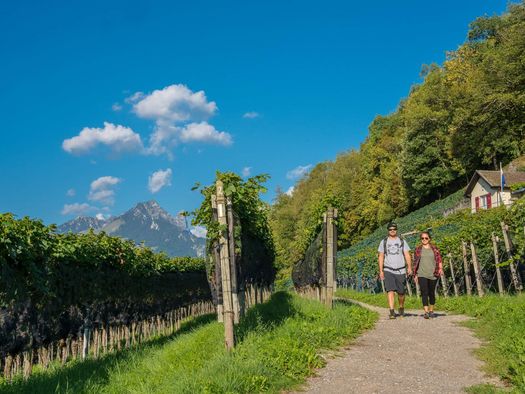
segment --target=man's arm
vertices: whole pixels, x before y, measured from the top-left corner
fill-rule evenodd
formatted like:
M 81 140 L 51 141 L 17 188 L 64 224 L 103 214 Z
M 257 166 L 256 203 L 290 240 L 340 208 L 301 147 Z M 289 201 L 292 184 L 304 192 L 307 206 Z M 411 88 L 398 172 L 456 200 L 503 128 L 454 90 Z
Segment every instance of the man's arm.
M 383 268 L 384 264 L 384 252 L 379 252 L 378 258 L 379 270 L 380 279 L 383 280 L 384 280 L 384 272 Z
M 405 250 L 404 253 L 405 258 L 407 266 L 407 271 L 408 275 L 411 275 L 412 273 L 412 264 L 410 252 L 407 250 Z

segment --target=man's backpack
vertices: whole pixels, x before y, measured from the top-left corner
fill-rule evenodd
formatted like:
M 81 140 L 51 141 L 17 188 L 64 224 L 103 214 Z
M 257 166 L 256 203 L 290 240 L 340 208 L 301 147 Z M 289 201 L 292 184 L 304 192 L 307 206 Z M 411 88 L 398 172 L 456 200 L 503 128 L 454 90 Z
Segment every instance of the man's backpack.
M 385 237 L 383 240 L 383 247 L 385 257 L 388 254 L 387 249 L 387 243 L 388 237 Z M 404 252 L 406 242 L 402 236 L 398 236 L 401 242 L 401 251 Z

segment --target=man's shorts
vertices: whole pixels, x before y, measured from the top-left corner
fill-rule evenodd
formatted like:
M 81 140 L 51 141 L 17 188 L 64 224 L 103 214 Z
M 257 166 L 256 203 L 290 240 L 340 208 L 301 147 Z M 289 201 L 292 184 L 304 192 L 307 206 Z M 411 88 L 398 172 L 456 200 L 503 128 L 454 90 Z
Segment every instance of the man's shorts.
M 405 291 L 406 278 L 405 274 L 395 274 L 384 270 L 384 279 L 385 289 L 387 292 L 394 291 L 401 295 L 404 295 Z

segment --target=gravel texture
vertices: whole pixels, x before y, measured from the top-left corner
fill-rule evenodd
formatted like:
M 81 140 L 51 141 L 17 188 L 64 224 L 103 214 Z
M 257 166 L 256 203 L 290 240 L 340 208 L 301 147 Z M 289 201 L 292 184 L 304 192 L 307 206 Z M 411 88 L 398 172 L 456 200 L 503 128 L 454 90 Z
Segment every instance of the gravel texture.
M 328 359 L 326 367 L 319 370 L 317 376 L 310 378 L 300 393 L 462 393 L 466 387 L 484 383 L 500 384 L 493 378 L 487 377 L 481 370 L 482 362 L 474 356 L 473 350 L 480 346 L 480 342 L 469 329 L 457 324 L 469 318 L 459 315 L 448 315 L 438 311 L 435 319 L 424 320 L 422 311 L 407 311 L 407 317 L 388 320 L 388 310 L 355 302 L 379 313 L 380 317 L 375 327 L 365 333 L 354 343 L 335 357 Z

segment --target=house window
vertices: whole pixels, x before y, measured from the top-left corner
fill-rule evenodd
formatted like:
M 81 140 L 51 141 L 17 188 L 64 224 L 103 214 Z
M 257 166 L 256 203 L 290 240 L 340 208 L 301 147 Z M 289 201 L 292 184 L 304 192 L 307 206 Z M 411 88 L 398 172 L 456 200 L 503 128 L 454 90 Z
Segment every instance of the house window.
M 483 209 L 488 209 L 492 208 L 491 194 L 489 193 L 476 198 L 476 210 Z

